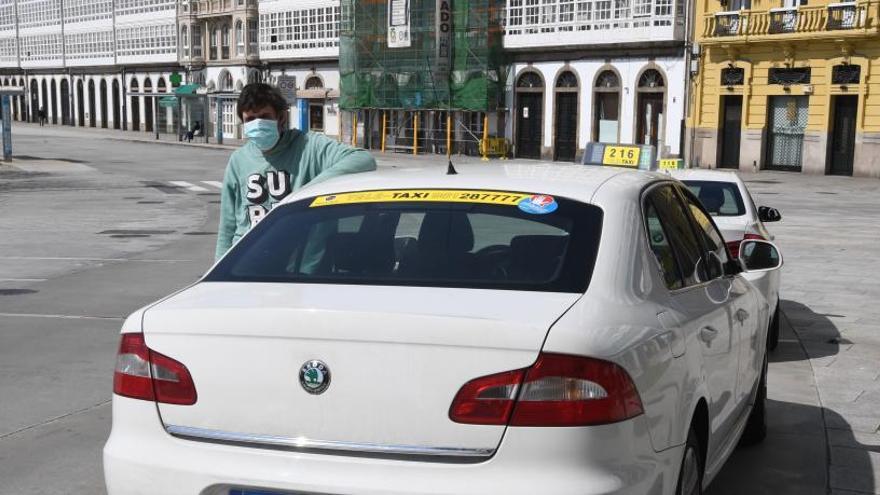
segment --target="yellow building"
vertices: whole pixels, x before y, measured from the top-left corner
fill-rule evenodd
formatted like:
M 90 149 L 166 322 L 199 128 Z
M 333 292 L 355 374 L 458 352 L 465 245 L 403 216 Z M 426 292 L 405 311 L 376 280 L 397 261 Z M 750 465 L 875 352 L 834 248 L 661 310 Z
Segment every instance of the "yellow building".
M 809 173 L 880 177 L 880 0 L 865 0 L 830 3 L 825 0 L 696 0 L 694 60 L 692 71 L 690 112 L 688 122 L 692 162 L 709 168 L 780 169 Z

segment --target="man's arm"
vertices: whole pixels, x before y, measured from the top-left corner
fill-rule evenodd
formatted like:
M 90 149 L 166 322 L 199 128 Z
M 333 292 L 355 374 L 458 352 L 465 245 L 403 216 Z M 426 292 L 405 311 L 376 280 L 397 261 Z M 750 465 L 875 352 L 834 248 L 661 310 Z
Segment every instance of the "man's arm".
M 225 173 L 221 195 L 220 210 L 220 217 L 215 255 L 215 260 L 218 260 L 231 248 L 233 239 L 237 228 L 236 211 L 238 207 L 239 184 L 230 159 Z
M 375 170 L 377 166 L 375 160 L 371 154 L 365 150 L 352 147 L 319 134 L 314 134 L 309 137 L 313 140 L 310 144 L 315 147 L 315 176 L 312 182 L 317 182 L 341 175 Z

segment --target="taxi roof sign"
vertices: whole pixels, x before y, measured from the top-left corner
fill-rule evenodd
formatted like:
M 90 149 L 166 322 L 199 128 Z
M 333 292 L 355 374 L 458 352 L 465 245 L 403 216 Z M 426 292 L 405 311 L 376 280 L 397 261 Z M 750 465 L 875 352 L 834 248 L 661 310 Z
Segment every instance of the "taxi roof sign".
M 587 146 L 581 163 L 586 165 L 617 166 L 635 169 L 647 170 L 651 170 L 655 161 L 655 147 L 648 145 L 635 145 L 604 143 L 590 142 Z
M 662 170 L 672 170 L 685 168 L 683 160 L 676 158 L 667 158 L 659 159 L 656 155 L 656 147 L 649 145 L 641 145 L 589 142 L 582 159 L 582 164 L 587 165 L 624 167 L 632 169 L 653 171 Z

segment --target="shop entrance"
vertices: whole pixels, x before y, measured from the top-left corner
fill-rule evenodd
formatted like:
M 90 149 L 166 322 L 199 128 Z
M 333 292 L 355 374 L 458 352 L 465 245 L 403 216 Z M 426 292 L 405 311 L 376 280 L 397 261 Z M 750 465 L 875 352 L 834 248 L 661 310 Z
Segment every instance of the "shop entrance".
M 517 126 L 517 157 L 523 158 L 540 159 L 541 155 L 541 133 L 543 110 L 542 106 L 543 94 L 539 93 L 522 93 L 518 95 Z
M 723 121 L 721 131 L 720 154 L 718 163 L 720 168 L 730 168 L 735 169 L 739 169 L 742 119 L 742 96 L 738 95 L 723 96 L 722 117 Z
M 577 119 L 578 115 L 577 102 L 577 93 L 571 92 L 556 92 L 556 109 L 555 138 L 554 149 L 555 153 L 554 160 L 570 162 L 575 160 L 577 149 Z
M 769 113 L 769 141 L 767 161 L 768 168 L 783 170 L 800 171 L 802 167 L 803 153 L 803 141 L 808 118 L 808 96 L 775 96 L 770 98 Z
M 858 106 L 858 96 L 851 95 L 833 97 L 833 115 L 831 145 L 828 168 L 830 174 L 852 176 L 853 170 L 857 112 Z
M 543 80 L 536 72 L 525 72 L 518 78 L 516 92 L 516 156 L 522 158 L 541 159 L 543 111 Z

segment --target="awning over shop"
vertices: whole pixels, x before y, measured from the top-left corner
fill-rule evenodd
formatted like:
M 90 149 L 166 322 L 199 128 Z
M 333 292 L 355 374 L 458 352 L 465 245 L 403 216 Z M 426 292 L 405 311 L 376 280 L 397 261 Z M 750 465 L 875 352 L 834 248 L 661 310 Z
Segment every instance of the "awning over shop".
M 297 90 L 297 98 L 304 99 L 315 99 L 338 98 L 339 94 L 338 90 L 332 90 L 324 88 L 313 88 L 311 89 Z
M 191 95 L 196 94 L 197 90 L 201 87 L 199 84 L 187 84 L 179 87 L 174 90 L 175 95 Z

